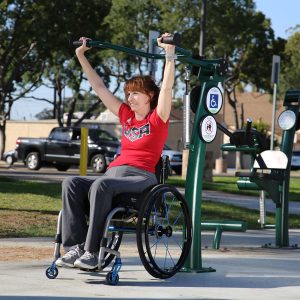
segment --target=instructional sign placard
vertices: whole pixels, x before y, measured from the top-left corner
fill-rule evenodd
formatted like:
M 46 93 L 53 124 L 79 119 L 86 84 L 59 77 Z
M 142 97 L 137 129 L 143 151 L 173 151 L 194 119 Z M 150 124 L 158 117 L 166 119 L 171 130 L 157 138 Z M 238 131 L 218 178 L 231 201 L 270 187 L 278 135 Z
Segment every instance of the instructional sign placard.
M 216 121 L 213 116 L 209 115 L 206 115 L 200 122 L 200 128 L 199 133 L 200 137 L 204 142 L 208 143 L 212 142 L 215 138 L 217 133 L 217 125 Z
M 223 98 L 222 93 L 219 88 L 215 87 L 213 87 L 208 90 L 206 100 L 206 109 L 209 113 L 214 114 L 216 114 L 221 110 L 223 102 Z

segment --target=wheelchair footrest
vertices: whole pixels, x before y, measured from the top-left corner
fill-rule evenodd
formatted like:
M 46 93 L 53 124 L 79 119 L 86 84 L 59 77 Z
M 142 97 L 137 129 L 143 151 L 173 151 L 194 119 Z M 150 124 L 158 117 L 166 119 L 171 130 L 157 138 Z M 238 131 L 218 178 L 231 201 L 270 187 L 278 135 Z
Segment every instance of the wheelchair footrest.
M 106 248 L 105 246 L 104 251 L 106 253 L 112 254 L 117 257 L 116 258 L 116 259 L 119 258 L 120 258 L 120 252 L 112 249 L 110 248 Z

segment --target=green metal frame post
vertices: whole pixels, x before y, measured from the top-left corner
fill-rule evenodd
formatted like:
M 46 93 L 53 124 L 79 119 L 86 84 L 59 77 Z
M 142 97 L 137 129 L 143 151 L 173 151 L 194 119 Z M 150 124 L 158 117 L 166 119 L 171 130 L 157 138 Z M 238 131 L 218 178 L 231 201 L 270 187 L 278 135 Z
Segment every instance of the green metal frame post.
M 205 103 L 208 90 L 213 87 L 217 87 L 225 79 L 216 72 L 212 75 L 207 76 L 200 71 L 199 78 L 201 81 L 201 89 L 200 96 L 195 117 L 191 140 L 189 147 L 189 152 L 188 165 L 186 179 L 185 197 L 189 205 L 192 219 L 193 235 L 191 250 L 185 264 L 185 268 L 187 271 L 202 272 L 210 272 L 215 270 L 211 268 L 203 268 L 202 263 L 201 236 L 201 215 L 203 178 L 204 172 L 204 166 L 206 151 L 206 143 L 200 139 L 199 132 L 201 119 L 205 116 L 210 115 L 205 108 Z
M 286 154 L 288 158 L 288 165 L 286 170 L 282 187 L 281 195 L 282 195 L 280 203 L 276 205 L 276 246 L 281 247 L 288 247 L 289 245 L 288 219 L 289 209 L 289 186 L 290 178 L 291 158 L 292 154 L 294 137 L 299 116 L 300 100 L 300 90 L 288 90 L 285 95 L 284 101 L 283 105 L 285 106 L 287 110 L 290 110 L 294 112 L 296 117 L 296 123 L 291 129 L 283 131 L 282 141 L 281 143 L 280 150 Z

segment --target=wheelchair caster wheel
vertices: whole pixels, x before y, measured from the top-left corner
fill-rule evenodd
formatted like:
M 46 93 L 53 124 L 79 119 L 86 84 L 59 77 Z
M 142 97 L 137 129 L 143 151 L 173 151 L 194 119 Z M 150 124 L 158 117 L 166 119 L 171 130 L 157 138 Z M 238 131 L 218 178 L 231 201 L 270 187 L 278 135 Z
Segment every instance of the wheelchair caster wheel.
M 47 278 L 51 279 L 55 279 L 56 278 L 58 274 L 58 270 L 57 267 L 48 267 L 45 273 L 46 273 Z
M 109 285 L 117 285 L 119 281 L 119 276 L 117 273 L 115 276 L 113 272 L 109 272 L 106 276 L 106 283 Z

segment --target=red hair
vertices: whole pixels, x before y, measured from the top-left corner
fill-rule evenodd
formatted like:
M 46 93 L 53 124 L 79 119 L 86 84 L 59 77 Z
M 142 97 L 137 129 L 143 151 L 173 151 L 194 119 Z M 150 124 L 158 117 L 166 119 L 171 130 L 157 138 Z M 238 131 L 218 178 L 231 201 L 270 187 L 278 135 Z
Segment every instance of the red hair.
M 149 96 L 150 98 L 150 108 L 153 109 L 157 106 L 158 99 L 159 93 L 160 92 L 159 88 L 156 84 L 152 78 L 153 77 L 146 75 L 148 76 L 136 76 L 132 78 L 127 81 L 124 87 L 125 97 L 125 101 L 127 104 L 128 100 L 129 92 L 134 91 L 140 92 L 145 94 Z

